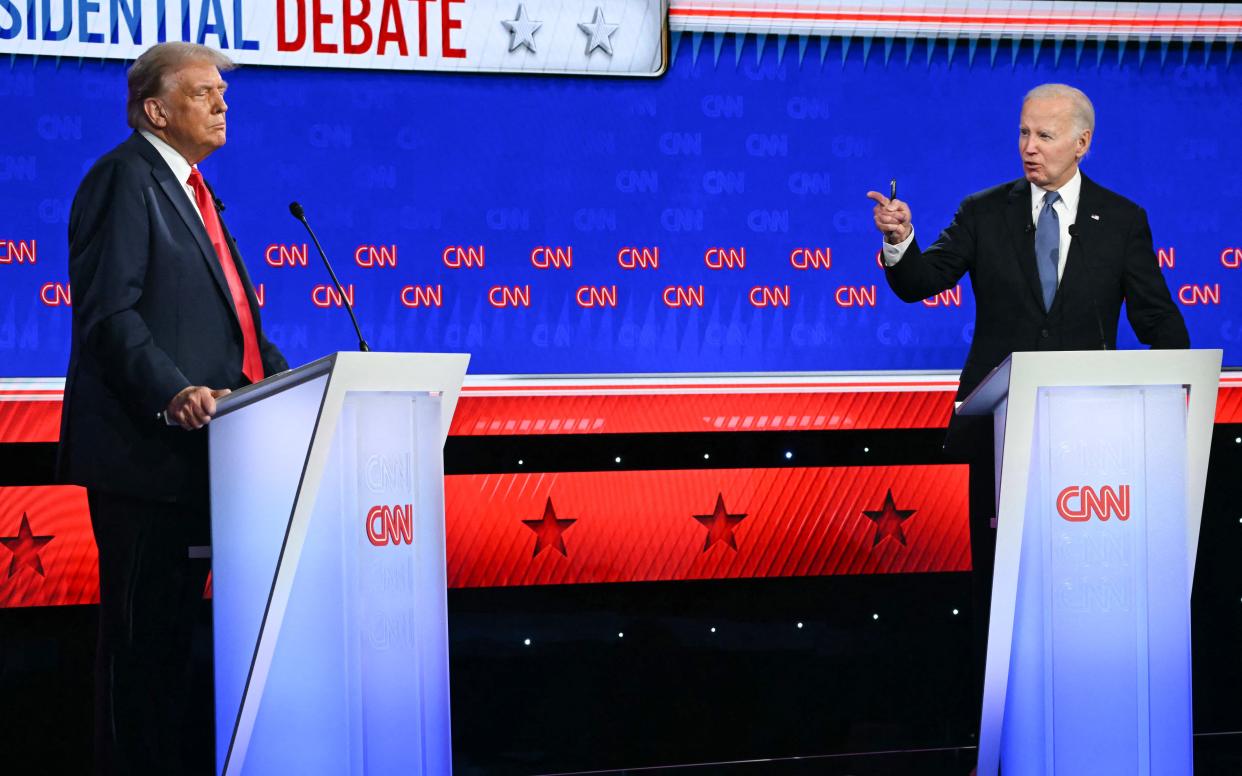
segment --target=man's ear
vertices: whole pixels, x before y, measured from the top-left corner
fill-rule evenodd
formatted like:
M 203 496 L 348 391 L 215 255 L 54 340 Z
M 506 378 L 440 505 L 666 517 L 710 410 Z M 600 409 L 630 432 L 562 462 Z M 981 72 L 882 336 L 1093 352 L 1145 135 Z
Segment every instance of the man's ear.
M 147 98 L 143 104 L 144 113 L 150 126 L 154 128 L 161 129 L 167 125 L 168 121 L 167 114 L 165 108 L 160 100 L 156 98 Z
M 1080 158 L 1084 157 L 1088 151 L 1092 138 L 1092 130 L 1083 130 L 1078 137 L 1078 150 L 1077 157 Z

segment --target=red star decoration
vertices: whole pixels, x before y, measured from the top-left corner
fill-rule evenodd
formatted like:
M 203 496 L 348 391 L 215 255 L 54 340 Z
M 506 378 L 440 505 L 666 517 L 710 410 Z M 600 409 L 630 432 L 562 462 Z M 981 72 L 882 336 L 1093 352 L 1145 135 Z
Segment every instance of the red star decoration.
M 889 487 L 883 506 L 878 510 L 864 510 L 864 514 L 876 524 L 876 532 L 874 537 L 873 546 L 878 545 L 885 537 L 894 536 L 904 547 L 907 543 L 901 524 L 918 510 L 897 510 L 891 489 Z
M 723 541 L 736 552 L 737 546 L 733 531 L 734 527 L 746 517 L 748 513 L 733 514 L 727 513 L 722 494 L 719 492 L 713 514 L 692 516 L 709 530 L 703 550 L 704 553 L 716 542 Z
M 0 541 L 12 554 L 7 578 L 12 578 L 17 572 L 20 565 L 28 566 L 41 576 L 46 576 L 38 551 L 55 537 L 53 536 L 33 536 L 29 523 L 27 514 L 23 513 L 17 536 L 13 537 L 0 537 Z
M 550 496 L 546 504 L 542 519 L 526 520 L 521 521 L 536 533 L 537 539 L 532 557 L 538 556 L 545 547 L 553 547 L 567 558 L 567 552 L 562 535 L 565 530 L 575 523 L 577 519 L 557 518 Z

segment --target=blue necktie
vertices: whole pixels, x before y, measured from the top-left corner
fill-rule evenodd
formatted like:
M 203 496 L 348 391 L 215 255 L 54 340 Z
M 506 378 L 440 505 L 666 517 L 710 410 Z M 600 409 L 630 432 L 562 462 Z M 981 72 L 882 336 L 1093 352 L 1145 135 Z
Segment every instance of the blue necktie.
M 1045 310 L 1050 310 L 1058 286 L 1059 243 L 1060 233 L 1058 216 L 1053 206 L 1060 196 L 1056 191 L 1045 194 L 1044 204 L 1038 217 L 1035 240 L 1036 257 Z

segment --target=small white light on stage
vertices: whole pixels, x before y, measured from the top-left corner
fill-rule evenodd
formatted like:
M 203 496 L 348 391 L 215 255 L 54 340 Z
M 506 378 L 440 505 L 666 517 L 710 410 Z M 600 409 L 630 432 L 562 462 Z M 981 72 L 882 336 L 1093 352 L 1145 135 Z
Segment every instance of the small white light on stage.
M 711 627 L 710 630 L 711 633 L 715 633 L 717 631 L 716 627 Z
M 523 643 L 525 644 L 523 645 L 530 646 L 531 644 L 531 640 L 530 638 L 526 638 Z
M 872 616 L 874 621 L 879 619 L 879 615 L 878 613 L 874 613 Z
M 624 638 L 624 632 L 618 632 L 617 636 L 619 637 L 617 638 Z
M 955 616 L 959 615 L 959 610 L 955 608 L 952 610 L 952 614 Z
M 618 456 L 614 458 L 615 462 L 616 463 L 621 463 L 622 459 L 620 456 Z
M 519 466 L 524 465 L 524 460 L 519 458 L 517 462 Z
M 786 451 L 785 454 L 785 458 L 788 459 L 792 459 L 793 455 L 792 451 Z
M 1235 439 L 1235 443 L 1238 444 L 1242 444 L 1242 437 L 1236 437 Z
M 864 453 L 869 453 L 870 450 L 869 447 L 864 447 Z
M 798 629 L 802 629 L 804 626 L 805 625 L 801 622 L 797 622 L 796 625 L 796 626 Z
M 703 457 L 705 460 L 710 458 L 710 454 L 708 453 L 704 453 Z

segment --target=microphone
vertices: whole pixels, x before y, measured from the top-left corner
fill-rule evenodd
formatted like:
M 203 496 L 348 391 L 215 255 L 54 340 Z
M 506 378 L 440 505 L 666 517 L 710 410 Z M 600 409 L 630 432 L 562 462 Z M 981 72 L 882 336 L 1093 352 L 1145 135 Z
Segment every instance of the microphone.
M 359 352 L 370 352 L 370 349 L 364 338 L 354 312 L 351 302 L 345 294 L 341 285 L 317 237 L 306 219 L 304 210 L 300 203 L 295 201 L 290 203 L 289 210 L 293 217 L 303 224 L 310 235 L 337 290 L 345 304 L 359 341 Z
M 1093 313 L 1097 327 L 1101 349 L 1108 350 L 1107 343 L 1094 291 L 1094 274 L 1090 262 L 1086 256 L 1087 252 L 1085 247 L 1082 243 L 1082 237 L 1076 223 L 1069 224 L 1068 231 L 1072 239 L 1079 242 L 1082 249 L 1081 253 L 1088 272 L 1088 291 Z

